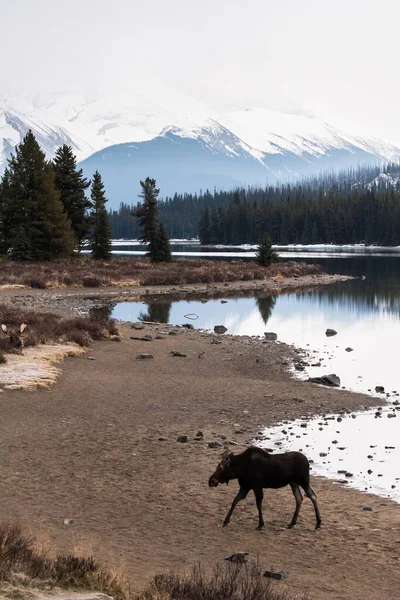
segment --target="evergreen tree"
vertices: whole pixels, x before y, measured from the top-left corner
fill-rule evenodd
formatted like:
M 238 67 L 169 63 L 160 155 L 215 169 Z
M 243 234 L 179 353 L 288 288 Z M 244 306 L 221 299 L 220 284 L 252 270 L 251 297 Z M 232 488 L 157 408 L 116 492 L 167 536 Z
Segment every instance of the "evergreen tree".
M 63 210 L 59 195 L 54 183 L 54 173 L 50 164 L 45 160 L 45 156 L 31 131 L 29 131 L 9 161 L 9 165 L 2 179 L 0 195 L 1 224 L 2 230 L 1 240 L 3 252 L 9 252 L 12 258 L 23 260 L 45 260 L 68 257 L 73 253 L 75 242 L 70 222 Z
M 206 207 L 201 217 L 199 224 L 199 239 L 201 244 L 205 245 L 209 245 L 211 242 L 210 214 L 209 209 L 210 208 Z
M 91 251 L 93 259 L 100 259 L 107 260 L 111 258 L 111 230 L 108 213 L 105 205 L 107 201 L 105 193 L 104 187 L 100 173 L 97 170 L 93 177 L 91 191 L 91 198 L 93 209 L 92 217 L 93 227 L 93 232 L 91 240 Z
M 171 262 L 171 254 L 169 238 L 166 230 L 164 226 L 159 220 L 157 198 L 160 190 L 156 188 L 156 183 L 155 179 L 147 178 L 144 182 L 140 181 L 142 189 L 140 196 L 143 200 L 143 203 L 138 205 L 132 214 L 138 219 L 139 226 L 142 230 L 141 235 L 141 239 L 143 243 L 149 243 L 149 255 L 150 261 L 155 263 L 162 262 Z
M 153 237 L 150 241 L 149 248 L 149 255 L 151 263 L 171 262 L 171 251 L 170 246 L 169 237 L 165 228 L 163 224 L 160 221 L 157 235 Z
M 156 180 L 147 177 L 145 181 L 139 181 L 142 188 L 140 196 L 143 200 L 142 204 L 139 204 L 133 211 L 132 215 L 138 219 L 138 224 L 142 231 L 140 239 L 143 243 L 147 243 L 156 238 L 159 232 L 158 209 L 157 200 L 160 190 L 156 188 Z
M 272 250 L 271 240 L 268 234 L 265 234 L 260 243 L 256 252 L 256 260 L 257 264 L 264 266 L 270 266 L 272 263 L 280 261 L 279 260 L 277 253 Z
M 84 178 L 82 169 L 77 170 L 76 163 L 76 158 L 70 146 L 64 144 L 56 151 L 56 155 L 53 163 L 55 174 L 55 184 L 60 194 L 60 198 L 69 219 L 78 244 L 78 248 L 80 248 L 83 240 L 87 234 L 90 228 L 90 220 L 88 215 L 88 211 L 91 207 L 91 202 L 86 196 L 85 191 L 90 185 L 90 181 Z
M 25 229 L 22 224 L 17 231 L 15 241 L 9 253 L 9 257 L 13 260 L 18 261 L 29 260 L 34 260 L 35 257 L 33 248 L 30 240 Z

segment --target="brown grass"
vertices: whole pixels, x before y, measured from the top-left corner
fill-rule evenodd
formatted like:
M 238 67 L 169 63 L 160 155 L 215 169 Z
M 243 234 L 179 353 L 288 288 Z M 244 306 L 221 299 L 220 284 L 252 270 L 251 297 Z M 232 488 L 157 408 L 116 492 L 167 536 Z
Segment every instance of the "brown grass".
M 318 265 L 310 265 L 298 262 L 288 262 L 276 263 L 268 267 L 263 267 L 253 262 L 237 260 L 233 261 L 216 260 L 176 259 L 170 263 L 152 264 L 146 258 L 125 258 L 121 257 L 106 261 L 94 261 L 89 258 L 41 263 L 37 262 L 17 262 L 4 260 L 0 262 L 0 277 L 1 285 L 8 286 L 22 285 L 42 289 L 54 287 L 93 287 L 118 286 L 126 284 L 147 286 L 158 285 L 174 285 L 194 283 L 207 283 L 260 280 L 282 276 L 286 277 L 322 273 L 322 268 Z
M 263 571 L 257 562 L 239 564 L 217 563 L 209 575 L 201 564 L 195 566 L 183 576 L 175 573 L 167 573 L 156 575 L 146 588 L 140 592 L 133 594 L 124 575 L 113 571 L 100 565 L 93 556 L 79 551 L 65 555 L 54 555 L 49 544 L 39 544 L 34 537 L 23 532 L 19 524 L 4 523 L 0 524 L 0 591 L 9 597 L 22 599 L 36 596 L 32 592 L 49 593 L 57 588 L 79 591 L 90 591 L 101 592 L 111 596 L 116 600 L 128 600 L 133 597 L 137 600 L 290 600 L 287 590 L 281 583 L 275 583 L 263 577 Z
M 76 317 L 64 318 L 58 315 L 50 313 L 42 313 L 30 310 L 0 304 L 0 323 L 5 323 L 10 330 L 18 330 L 21 323 L 27 323 L 27 328 L 20 336 L 24 347 L 35 346 L 40 344 L 75 342 L 82 346 L 88 346 L 94 340 L 99 340 L 118 333 L 114 320 L 109 319 L 108 312 L 97 313 L 90 318 L 82 317 Z M 9 337 L 0 331 L 0 354 L 13 351 L 9 344 Z
M 127 600 L 130 596 L 129 587 L 121 576 L 117 576 L 100 566 L 92 556 L 82 556 L 73 554 L 59 555 L 54 558 L 50 557 L 48 553 L 36 547 L 34 538 L 23 533 L 21 528 L 18 524 L 0 523 L 0 587 L 6 587 L 10 584 L 17 585 L 25 590 L 35 588 L 50 590 L 56 587 L 61 588 L 80 590 L 93 590 L 113 596 L 115 600 Z
M 139 596 L 139 600 L 269 600 L 290 600 L 286 590 L 282 589 L 282 584 L 276 585 L 263 577 L 263 572 L 257 563 L 229 564 L 218 564 L 214 567 L 212 574 L 207 576 L 203 567 L 200 565 L 194 566 L 190 573 L 183 576 L 173 573 L 157 575 L 147 588 Z

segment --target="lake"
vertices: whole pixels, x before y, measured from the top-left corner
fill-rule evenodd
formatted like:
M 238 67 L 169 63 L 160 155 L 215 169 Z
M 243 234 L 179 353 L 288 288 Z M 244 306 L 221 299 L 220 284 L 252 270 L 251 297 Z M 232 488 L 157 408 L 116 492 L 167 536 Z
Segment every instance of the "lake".
M 309 252 L 305 258 L 292 251 L 290 258 L 320 263 L 327 272 L 349 274 L 359 278 L 350 281 L 308 290 L 286 293 L 278 296 L 257 292 L 250 297 L 226 298 L 227 303 L 221 303 L 221 299 L 209 299 L 206 304 L 196 300 L 168 301 L 164 298 L 151 300 L 145 305 L 134 302 L 119 303 L 114 309 L 112 316 L 118 319 L 129 321 L 145 320 L 166 322 L 179 325 L 190 322 L 197 328 L 211 330 L 216 325 L 223 325 L 228 328 L 228 333 L 238 335 L 263 335 L 265 331 L 272 331 L 278 334 L 278 340 L 308 350 L 312 364 L 321 362 L 321 367 L 307 367 L 299 377 L 305 378 L 312 374 L 336 373 L 340 376 L 342 385 L 348 389 L 370 393 L 374 392 L 376 386 L 384 386 L 388 392 L 399 391 L 398 357 L 400 348 L 400 253 L 383 256 L 379 253 L 359 253 L 355 256 L 316 256 Z M 333 337 L 325 337 L 327 327 L 336 330 L 338 334 Z
M 282 260 L 301 260 L 305 262 L 322 264 L 326 272 L 348 274 L 358 278 L 346 282 L 283 294 L 278 296 L 257 292 L 248 297 L 208 299 L 206 303 L 199 301 L 151 299 L 145 304 L 128 302 L 115 305 L 112 316 L 127 321 L 149 320 L 175 324 L 191 323 L 197 328 L 212 330 L 215 325 L 226 325 L 229 334 L 263 336 L 266 331 L 278 333 L 278 340 L 303 349 L 309 354 L 308 363 L 321 366 L 306 366 L 303 372 L 294 372 L 295 376 L 302 379 L 334 372 L 340 377 L 342 386 L 351 390 L 377 395 L 382 399 L 382 406 L 387 406 L 387 393 L 391 402 L 396 401 L 400 390 L 399 360 L 400 342 L 400 254 L 398 250 L 374 249 L 342 250 L 336 248 L 328 252 L 303 250 L 285 250 Z M 397 418 L 389 418 L 385 415 L 378 419 L 374 411 L 343 421 L 334 430 L 332 422 L 318 426 L 318 420 L 310 422 L 307 429 L 307 448 L 304 443 L 304 430 L 299 423 L 292 425 L 301 437 L 280 434 L 282 427 L 269 430 L 271 439 L 282 442 L 283 449 L 298 449 L 299 445 L 315 462 L 315 471 L 321 474 L 336 476 L 342 465 L 353 473 L 348 484 L 393 497 L 399 501 L 396 479 L 400 457 L 396 445 L 400 432 L 400 412 Z M 330 445 L 329 457 L 322 460 L 319 454 L 331 437 L 338 440 L 339 445 Z M 337 335 L 328 338 L 325 333 L 327 328 L 336 329 Z M 375 386 L 383 386 L 386 394 L 376 394 Z M 368 451 L 368 445 L 377 445 L 373 453 Z M 379 464 L 379 468 L 369 466 L 372 460 Z M 328 438 L 320 432 L 320 427 L 329 434 Z M 387 450 L 384 446 L 393 446 L 395 450 Z M 369 454 L 375 454 L 373 459 L 367 458 Z M 230 256 L 238 257 L 234 251 Z M 368 475 L 368 468 L 374 472 Z M 338 450 L 339 446 L 348 450 Z

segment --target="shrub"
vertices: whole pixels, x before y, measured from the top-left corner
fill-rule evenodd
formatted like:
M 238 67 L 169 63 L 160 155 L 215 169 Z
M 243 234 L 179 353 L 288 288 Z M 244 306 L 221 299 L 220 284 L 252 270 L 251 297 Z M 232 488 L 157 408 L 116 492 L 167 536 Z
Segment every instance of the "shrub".
M 122 577 L 112 575 L 109 571 L 103 568 L 91 557 L 83 557 L 70 554 L 64 556 L 60 555 L 53 559 L 48 558 L 43 552 L 38 552 L 35 548 L 35 541 L 33 537 L 26 536 L 18 524 L 0 523 L 0 582 L 12 582 L 17 578 L 24 581 L 24 587 L 43 586 L 44 580 L 51 589 L 56 585 L 65 588 L 90 589 L 110 595 L 116 600 L 127 600 L 130 595 L 128 586 Z M 41 579 L 35 583 L 36 577 Z
M 65 336 L 66 341 L 70 341 L 75 343 L 83 347 L 88 347 L 94 341 L 91 337 L 88 332 L 81 329 L 73 329 L 68 332 Z
M 173 573 L 156 575 L 151 585 L 140 596 L 140 600 L 151 600 L 155 597 L 160 597 L 183 600 L 288 600 L 288 594 L 284 591 L 276 590 L 271 581 L 262 577 L 263 573 L 258 563 L 245 563 L 241 564 L 232 564 L 216 565 L 211 576 L 207 577 L 201 565 L 195 566 L 187 576 L 181 576 Z
M 45 289 L 48 287 L 46 281 L 42 279 L 38 278 L 29 278 L 29 279 L 25 281 L 25 284 L 32 288 L 37 289 Z
M 95 277 L 85 277 L 82 279 L 82 283 L 83 287 L 91 287 L 96 288 L 101 287 L 102 283 L 102 282 L 99 278 Z
M 61 318 L 61 316 L 50 313 L 42 313 L 0 304 L 0 323 L 6 323 L 8 327 L 18 329 L 21 323 L 27 323 L 27 328 L 21 337 L 25 347 L 33 346 L 50 342 L 57 342 L 61 338 L 65 341 L 73 341 L 83 346 L 87 346 L 94 340 L 101 340 L 109 334 L 113 335 L 118 333 L 115 321 L 108 318 L 107 313 L 100 317 L 95 319 L 84 317 Z M 12 352 L 9 343 L 9 337 L 0 331 L 0 352 Z

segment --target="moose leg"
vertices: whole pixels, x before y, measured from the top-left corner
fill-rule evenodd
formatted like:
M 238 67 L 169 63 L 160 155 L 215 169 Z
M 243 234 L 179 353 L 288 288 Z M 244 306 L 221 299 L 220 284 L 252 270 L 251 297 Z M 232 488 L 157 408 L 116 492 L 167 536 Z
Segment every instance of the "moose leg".
M 298 484 L 294 483 L 290 483 L 290 485 L 296 501 L 296 508 L 292 519 L 289 525 L 288 524 L 288 528 L 292 528 L 297 522 L 298 515 L 303 501 L 303 497 L 299 488 Z
M 234 499 L 231 507 L 223 523 L 223 527 L 227 526 L 230 521 L 230 519 L 235 508 L 239 501 L 243 500 L 247 495 L 249 490 L 247 490 L 241 487 L 238 493 Z
M 262 488 L 257 488 L 253 490 L 256 498 L 256 503 L 258 511 L 259 519 L 259 523 L 257 528 L 256 529 L 261 531 L 264 527 L 264 522 L 262 512 L 262 508 L 263 492 Z
M 317 497 L 316 494 L 309 484 L 305 490 L 306 495 L 310 498 L 313 504 L 315 511 L 317 523 L 316 524 L 316 529 L 320 528 L 322 520 L 321 517 L 317 501 Z

